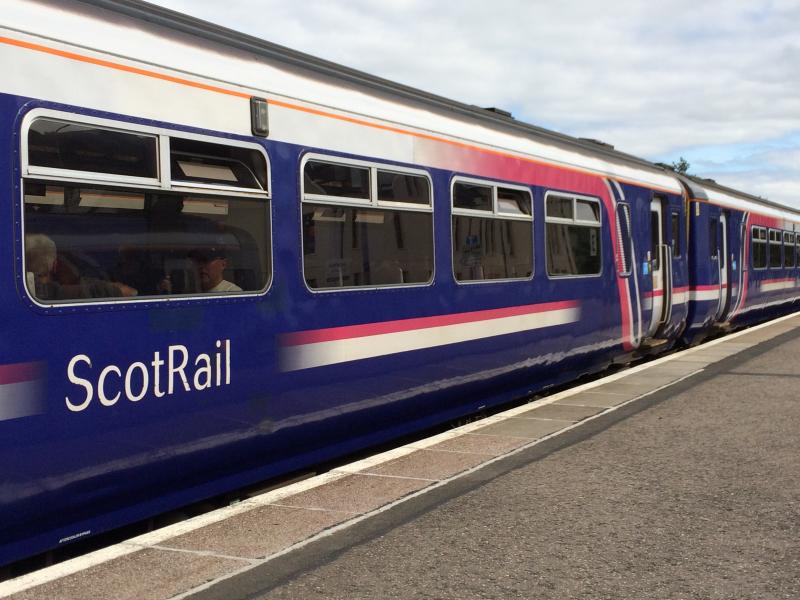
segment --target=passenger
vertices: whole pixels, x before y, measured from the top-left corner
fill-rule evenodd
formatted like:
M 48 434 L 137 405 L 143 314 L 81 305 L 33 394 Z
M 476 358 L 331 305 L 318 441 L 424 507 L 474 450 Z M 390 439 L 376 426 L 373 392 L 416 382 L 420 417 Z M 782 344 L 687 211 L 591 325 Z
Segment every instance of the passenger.
M 94 278 L 81 278 L 75 283 L 60 283 L 55 276 L 57 264 L 57 248 L 55 242 L 45 234 L 25 234 L 25 248 L 27 279 L 28 286 L 37 298 L 45 300 L 56 300 L 129 296 L 137 296 L 137 290 L 122 283 L 102 280 Z
M 221 247 L 210 247 L 206 248 L 193 250 L 189 255 L 196 265 L 200 280 L 200 285 L 203 292 L 211 293 L 238 292 L 244 291 L 237 285 L 224 279 L 224 272 L 228 265 L 227 251 Z

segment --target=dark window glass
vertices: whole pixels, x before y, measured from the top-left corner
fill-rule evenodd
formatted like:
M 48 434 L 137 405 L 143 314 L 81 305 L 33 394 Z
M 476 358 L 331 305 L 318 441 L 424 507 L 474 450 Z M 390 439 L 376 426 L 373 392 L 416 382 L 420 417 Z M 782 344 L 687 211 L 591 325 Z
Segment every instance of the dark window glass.
M 453 215 L 453 268 L 456 279 L 460 281 L 524 278 L 530 278 L 533 269 L 532 246 L 532 223 L 528 220 L 516 220 Z
M 766 232 L 761 228 L 752 228 L 752 261 L 754 269 L 762 269 L 767 267 L 767 253 Z
M 558 218 L 573 219 L 573 198 L 554 196 L 548 196 L 546 202 L 546 216 Z
M 784 267 L 788 267 L 793 268 L 795 265 L 795 258 L 794 245 L 795 241 L 793 233 L 784 233 Z
M 389 172 L 379 170 L 377 174 L 378 192 L 378 200 L 383 201 L 430 205 L 430 188 L 428 179 L 424 177 L 406 174 Z
M 63 185 L 26 181 L 24 193 L 26 278 L 30 292 L 42 301 L 53 301 L 130 296 L 192 295 L 219 292 L 253 292 L 265 288 L 269 279 L 270 258 L 269 202 L 264 199 L 167 193 L 160 191 L 109 189 L 68 184 Z
M 599 274 L 601 270 L 600 235 L 601 229 L 597 227 L 554 223 L 547 223 L 546 230 L 547 236 L 547 267 L 549 275 L 588 275 Z
M 491 187 L 460 182 L 455 183 L 453 193 L 454 194 L 453 203 L 453 208 L 489 211 L 493 211 L 493 196 Z
M 718 253 L 718 233 L 719 227 L 718 220 L 712 217 L 709 221 L 709 254 L 712 259 L 717 257 Z
M 782 265 L 782 249 L 781 235 L 779 231 L 769 230 L 769 264 L 770 268 L 780 268 Z
M 531 197 L 528 192 L 521 190 L 498 187 L 497 191 L 498 197 L 498 212 L 505 214 L 527 215 L 531 215 Z
M 268 188 L 266 162 L 264 156 L 257 150 L 180 138 L 170 138 L 172 180 L 195 182 L 265 190 Z
M 630 208 L 628 204 L 626 204 L 617 204 L 616 219 L 617 237 L 619 249 L 619 253 L 617 257 L 617 269 L 619 274 L 626 275 L 630 274 L 631 270 L 631 260 L 630 256 L 631 250 Z
M 651 211 L 651 249 L 650 247 L 652 268 L 655 271 L 659 270 L 660 266 L 659 230 L 660 226 L 660 221 L 659 214 L 655 211 Z
M 800 267 L 800 234 L 798 234 L 795 239 L 796 245 L 796 259 L 795 264 Z
M 34 121 L 28 132 L 28 160 L 30 165 L 68 170 L 150 178 L 158 178 L 158 162 L 157 137 L 150 135 L 118 131 L 85 124 L 80 124 L 42 118 Z
M 679 213 L 673 212 L 671 215 L 671 228 L 673 256 L 677 258 L 681 257 L 682 250 L 681 246 L 680 217 Z
M 316 289 L 363 286 L 398 285 L 430 282 L 433 271 L 433 220 L 431 212 L 364 208 L 303 203 L 303 231 L 304 275 L 309 288 Z
M 360 199 L 370 199 L 369 168 L 313 161 L 308 161 L 304 169 L 304 194 L 311 194 Z

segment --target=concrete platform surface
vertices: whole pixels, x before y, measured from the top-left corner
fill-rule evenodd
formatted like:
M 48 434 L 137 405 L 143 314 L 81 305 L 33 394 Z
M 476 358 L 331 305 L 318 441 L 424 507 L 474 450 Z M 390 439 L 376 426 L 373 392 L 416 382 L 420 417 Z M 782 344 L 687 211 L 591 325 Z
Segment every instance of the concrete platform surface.
M 800 316 L 793 316 L 566 391 L 443 434 L 387 452 L 217 511 L 0 585 L 0 596 L 17 599 L 192 598 L 197 600 L 259 598 L 798 598 L 800 589 Z

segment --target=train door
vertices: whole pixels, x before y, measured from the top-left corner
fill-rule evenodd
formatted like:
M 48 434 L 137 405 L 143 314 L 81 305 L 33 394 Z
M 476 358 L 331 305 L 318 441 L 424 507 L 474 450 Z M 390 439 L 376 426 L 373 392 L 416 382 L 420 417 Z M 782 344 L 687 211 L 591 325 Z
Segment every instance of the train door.
M 719 271 L 719 303 L 716 318 L 717 321 L 723 321 L 729 311 L 731 296 L 731 286 L 729 285 L 730 277 L 729 243 L 727 215 L 722 211 L 719 220 L 719 230 L 721 234 L 718 243 L 718 248 L 717 259 Z
M 650 222 L 651 245 L 649 253 L 649 261 L 651 269 L 652 285 L 652 307 L 651 320 L 648 334 L 651 336 L 655 334 L 662 323 L 668 320 L 671 306 L 671 288 L 672 264 L 670 248 L 664 241 L 664 222 L 662 200 L 659 198 L 655 198 L 651 201 Z

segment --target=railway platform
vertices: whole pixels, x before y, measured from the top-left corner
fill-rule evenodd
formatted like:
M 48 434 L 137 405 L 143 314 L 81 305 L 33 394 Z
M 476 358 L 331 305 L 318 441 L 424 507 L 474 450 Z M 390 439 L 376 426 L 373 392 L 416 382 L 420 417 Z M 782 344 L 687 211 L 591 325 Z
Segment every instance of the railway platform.
M 0 596 L 16 600 L 106 598 L 148 600 L 175 598 L 201 600 L 320 598 L 800 598 L 800 314 L 793 315 L 567 390 L 447 432 L 248 499 L 231 506 L 1 584 Z

